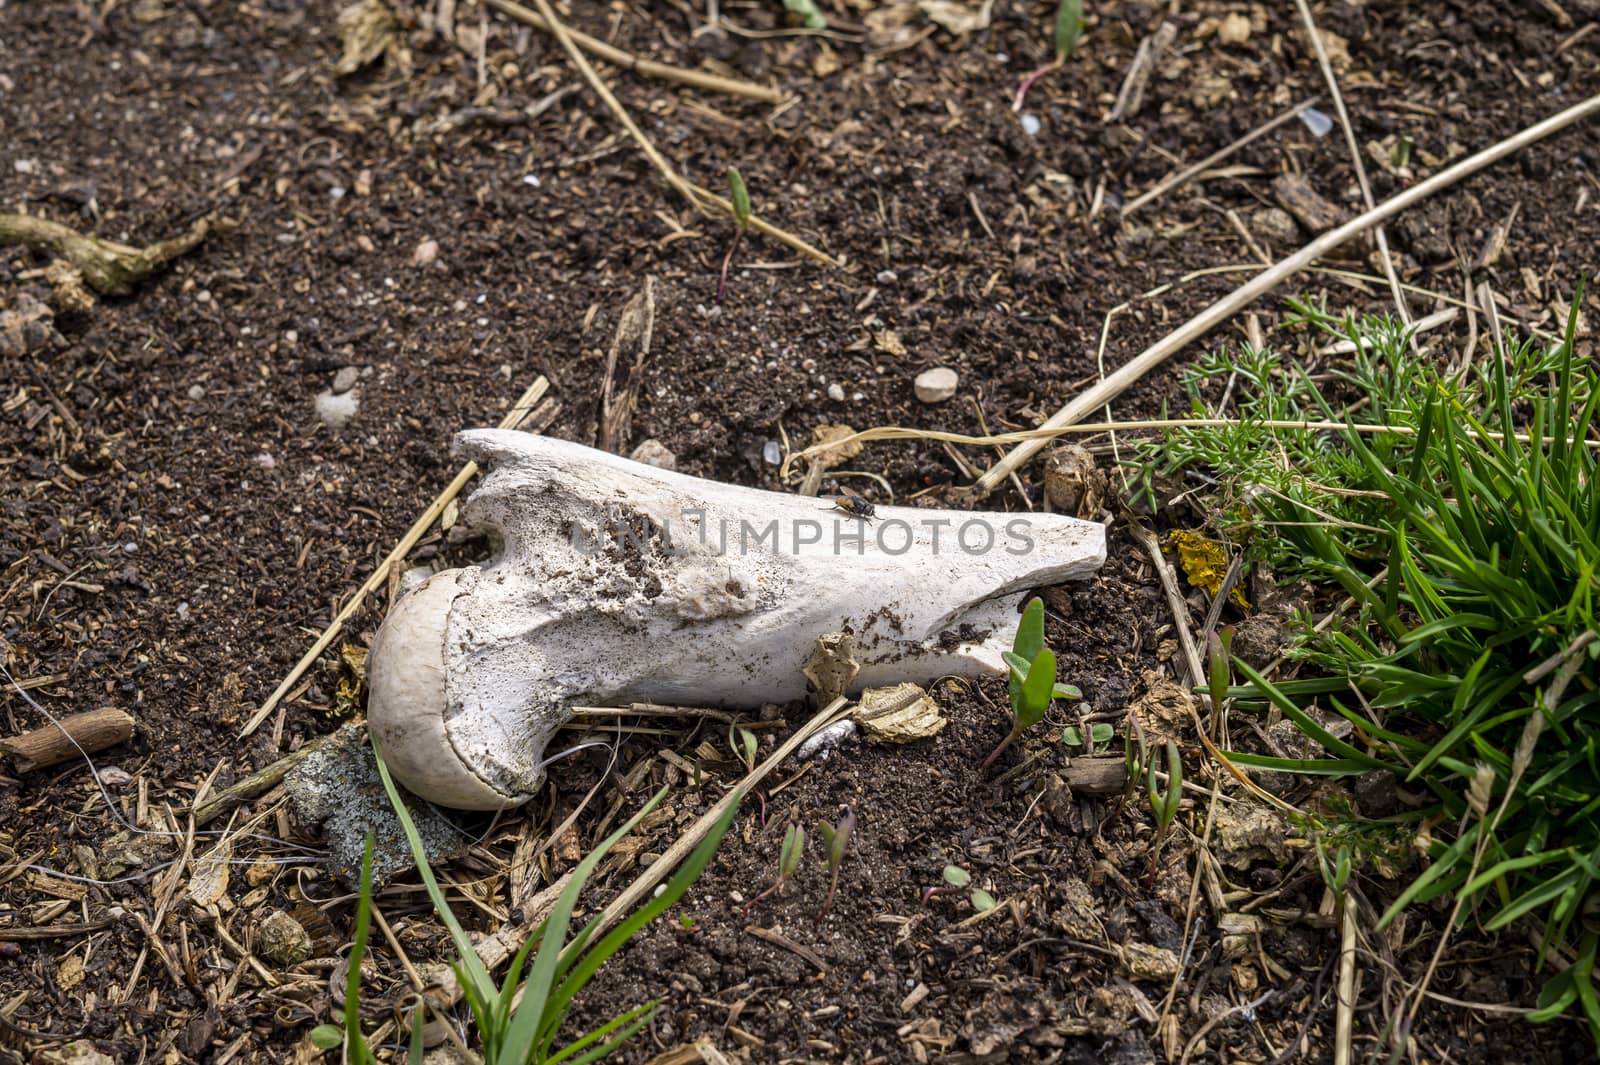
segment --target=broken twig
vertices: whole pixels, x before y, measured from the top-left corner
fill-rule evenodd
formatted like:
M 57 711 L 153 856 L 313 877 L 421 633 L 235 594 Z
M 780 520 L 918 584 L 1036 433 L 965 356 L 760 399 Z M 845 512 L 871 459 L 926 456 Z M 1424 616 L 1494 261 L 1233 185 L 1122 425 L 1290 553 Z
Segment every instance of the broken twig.
M 24 773 L 57 765 L 125 742 L 133 735 L 135 720 L 131 715 L 117 708 L 102 708 L 68 716 L 15 737 L 0 739 L 0 755 L 8 756 L 17 772 Z
M 20 214 L 0 214 L 0 246 L 20 244 L 62 256 L 79 269 L 88 285 L 103 295 L 128 296 L 138 284 L 199 244 L 208 233 L 209 219 L 202 218 L 184 235 L 138 248 L 82 234 L 67 226 L 46 219 Z

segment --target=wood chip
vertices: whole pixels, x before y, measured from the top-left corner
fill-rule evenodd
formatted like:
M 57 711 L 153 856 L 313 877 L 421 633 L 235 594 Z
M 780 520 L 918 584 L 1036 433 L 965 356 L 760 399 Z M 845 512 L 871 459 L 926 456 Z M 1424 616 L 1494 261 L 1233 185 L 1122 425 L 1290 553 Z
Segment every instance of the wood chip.
M 774 930 L 753 926 L 745 928 L 746 933 L 757 938 L 795 954 L 814 966 L 823 974 L 828 973 L 828 965 L 816 952 Z

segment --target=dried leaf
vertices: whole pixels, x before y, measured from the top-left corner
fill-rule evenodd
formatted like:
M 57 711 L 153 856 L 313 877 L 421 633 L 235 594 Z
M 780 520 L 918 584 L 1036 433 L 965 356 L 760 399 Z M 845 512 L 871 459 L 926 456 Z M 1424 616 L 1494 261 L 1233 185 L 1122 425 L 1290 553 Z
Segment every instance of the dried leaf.
M 193 872 L 187 890 L 189 897 L 198 907 L 212 906 L 224 897 L 228 888 L 231 852 L 231 845 L 225 840 L 205 856 L 194 863 Z
M 928 19 L 956 36 L 960 36 L 976 31 L 986 29 L 991 23 L 992 3 L 964 3 L 959 0 L 919 0 L 918 6 Z
M 937 704 L 920 686 L 910 683 L 887 687 L 866 689 L 862 693 L 852 716 L 870 739 L 882 742 L 907 743 L 937 735 L 948 723 Z
M 336 71 L 342 75 L 351 74 L 381 57 L 394 44 L 399 25 L 388 6 L 380 0 L 360 0 L 342 9 L 338 17 L 338 29 L 344 51 L 336 66 Z
M 859 440 L 835 446 L 816 456 L 815 461 L 822 463 L 824 469 L 836 468 L 862 452 L 863 445 Z M 829 445 L 854 435 L 855 430 L 844 424 L 825 424 L 817 425 L 812 434 L 812 446 Z

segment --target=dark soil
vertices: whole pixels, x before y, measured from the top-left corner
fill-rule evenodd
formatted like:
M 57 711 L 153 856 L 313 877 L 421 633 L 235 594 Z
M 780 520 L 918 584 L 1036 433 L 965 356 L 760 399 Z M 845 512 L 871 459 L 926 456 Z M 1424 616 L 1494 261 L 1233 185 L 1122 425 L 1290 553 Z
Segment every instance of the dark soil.
M 0 1055 L 47 1061 L 65 1036 L 83 1035 L 116 1061 L 289 1061 L 329 1010 L 328 979 L 349 936 L 353 906 L 313 859 L 275 791 L 235 815 L 231 882 L 217 901 L 195 898 L 193 862 L 216 838 L 185 839 L 190 805 L 336 726 L 345 668 L 332 650 L 266 728 L 241 741 L 240 726 L 454 472 L 446 447 L 459 428 L 492 424 L 539 373 L 562 408 L 549 433 L 594 443 L 606 349 L 625 301 L 654 276 L 657 328 L 624 452 L 653 437 L 691 474 L 786 489 L 761 454 L 769 439 L 802 446 L 819 423 L 900 424 L 967 432 L 1033 426 L 1096 377 L 1104 316 L 1119 305 L 1103 355 L 1112 369 L 1249 275 L 1195 272 L 1256 261 L 1228 213 L 1275 259 L 1307 238 L 1275 215 L 1274 176 L 1297 172 L 1345 218 L 1361 208 L 1344 140 L 1293 121 L 1126 219 L 1122 203 L 1325 87 L 1292 8 L 1200 2 L 1176 13 L 1177 42 L 1132 115 L 1102 122 L 1162 4 L 1092 4 L 1084 47 L 1029 94 L 1030 136 L 1008 104 L 1020 76 L 1049 58 L 1050 4 L 995 5 L 992 26 L 957 39 L 906 7 L 844 0 L 823 10 L 866 34 L 784 36 L 777 2 L 723 6 L 739 33 L 697 35 L 704 13 L 670 1 L 580 11 L 573 24 L 641 55 L 777 85 L 797 98 L 777 110 L 600 68 L 647 133 L 690 179 L 713 188 L 738 164 L 762 215 L 849 262 L 831 271 L 762 238 L 744 241 L 721 306 L 712 299 L 732 226 L 675 200 L 549 38 L 461 0 L 453 41 L 404 6 L 409 70 L 385 60 L 340 77 L 336 3 L 152 0 L 73 5 L 0 1 L 0 204 L 132 245 L 167 239 L 209 214 L 209 238 L 133 295 L 74 310 L 38 273 L 47 257 L 0 248 L 0 312 L 42 301 L 51 311 L 0 358 L 0 663 L 52 714 L 118 705 L 139 719 L 135 741 L 97 757 L 119 809 L 112 815 L 84 764 L 1 778 Z M 1004 732 L 1004 684 L 938 691 L 952 724 L 938 739 L 901 749 L 852 744 L 743 816 L 682 912 L 646 931 L 584 994 L 573 1032 L 654 996 L 666 1001 L 627 1061 L 705 1037 L 729 1057 L 752 1061 L 1331 1061 L 1338 943 L 1315 861 L 1297 840 L 1216 870 L 1183 937 L 1199 849 L 1183 827 L 1150 869 L 1148 806 L 1065 791 L 1064 713 L 985 778 L 975 768 Z M 1424 0 L 1399 7 L 1336 2 L 1318 8 L 1377 198 L 1600 91 L 1600 3 L 1508 5 Z M 1406 282 L 1453 298 L 1487 280 L 1510 321 L 1552 330 L 1580 276 L 1600 266 L 1600 129 L 1592 121 L 1534 146 L 1417 209 L 1388 230 Z M 1171 659 L 1171 616 L 1149 561 L 1116 521 L 1106 570 L 1085 586 L 1050 590 L 1050 633 L 1087 712 L 1117 720 Z M 1434 1001 L 1418 1018 L 1408 1061 L 1556 1062 L 1589 1045 L 1579 1030 Z M 453 878 L 477 903 L 461 908 L 488 932 L 517 905 L 505 870 L 517 844 L 537 844 L 599 776 L 606 758 L 584 754 L 554 779 L 550 797 L 481 831 Z M 1355 1053 L 1386 1058 L 1383 1031 L 1431 955 L 1441 915 L 1421 910 L 1382 934 L 1364 910 Z M 814 921 L 826 877 L 816 869 L 745 919 L 738 905 L 768 885 L 785 821 L 832 817 L 847 803 L 861 820 L 832 915 Z M 1526 933 L 1458 938 L 1432 988 L 1458 1002 L 1527 1008 L 1538 991 Z M 659 851 L 732 773 L 720 735 L 631 737 L 617 767 L 636 792 L 668 771 L 653 751 L 667 741 L 717 775 L 678 794 L 641 849 Z M 876 443 L 851 464 L 933 504 L 969 478 L 937 444 Z M 449 959 L 448 945 L 415 888 L 396 887 L 380 905 L 412 962 Z M 284 971 L 255 957 L 261 918 L 295 907 L 317 937 L 312 959 Z M 1293 286 L 1342 310 L 1388 307 L 1383 284 L 1312 273 Z M 1001 900 L 1001 913 L 976 921 L 965 899 L 918 900 L 952 862 Z M 358 373 L 359 413 L 339 431 L 320 424 L 313 399 L 346 366 Z M 369 1031 L 408 988 L 393 950 L 375 936 Z M 1115 402 L 1117 417 L 1154 416 L 1179 396 L 1167 368 Z M 580 821 L 577 842 L 543 855 L 547 877 L 569 865 L 622 794 L 610 784 Z M 959 398 L 931 408 L 913 399 L 914 375 L 939 364 L 960 372 Z M 41 714 L 7 683 L 0 697 L 0 735 L 41 725 Z M 1223 939 L 1214 897 L 1262 920 L 1261 936 Z M 1213 783 L 1189 725 L 1176 723 L 1193 781 Z M 1363 869 L 1360 887 L 1380 910 L 1400 882 Z M 380 595 L 346 638 L 364 646 L 385 608 Z M 606 891 L 631 878 L 639 851 L 605 866 Z M 1371 274 L 1371 248 L 1352 245 L 1334 265 Z M 1274 328 L 1280 303 L 1254 309 L 1279 344 L 1306 339 Z M 778 929 L 826 968 L 746 930 Z M 1200 832 L 1209 802 L 1200 791 L 1179 821 Z M 1037 462 L 1020 473 L 1033 504 L 1043 496 Z M 444 537 L 432 532 L 411 562 L 438 559 Z M 572 86 L 536 118 L 522 109 Z M 991 506 L 1025 506 L 1009 486 Z

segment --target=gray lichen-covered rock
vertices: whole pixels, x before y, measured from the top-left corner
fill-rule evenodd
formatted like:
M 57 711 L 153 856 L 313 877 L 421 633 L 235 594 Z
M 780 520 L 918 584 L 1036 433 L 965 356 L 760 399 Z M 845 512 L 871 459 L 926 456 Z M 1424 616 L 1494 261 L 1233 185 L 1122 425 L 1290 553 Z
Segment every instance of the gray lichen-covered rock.
M 329 869 L 349 886 L 358 887 L 366 834 L 371 831 L 374 837 L 373 880 L 375 889 L 415 865 L 399 820 L 386 794 L 365 730 L 348 725 L 288 773 L 284 783 L 298 821 L 312 827 L 320 825 L 329 849 Z M 431 864 L 445 860 L 462 850 L 463 838 L 457 828 L 431 805 L 414 799 L 407 804 Z

